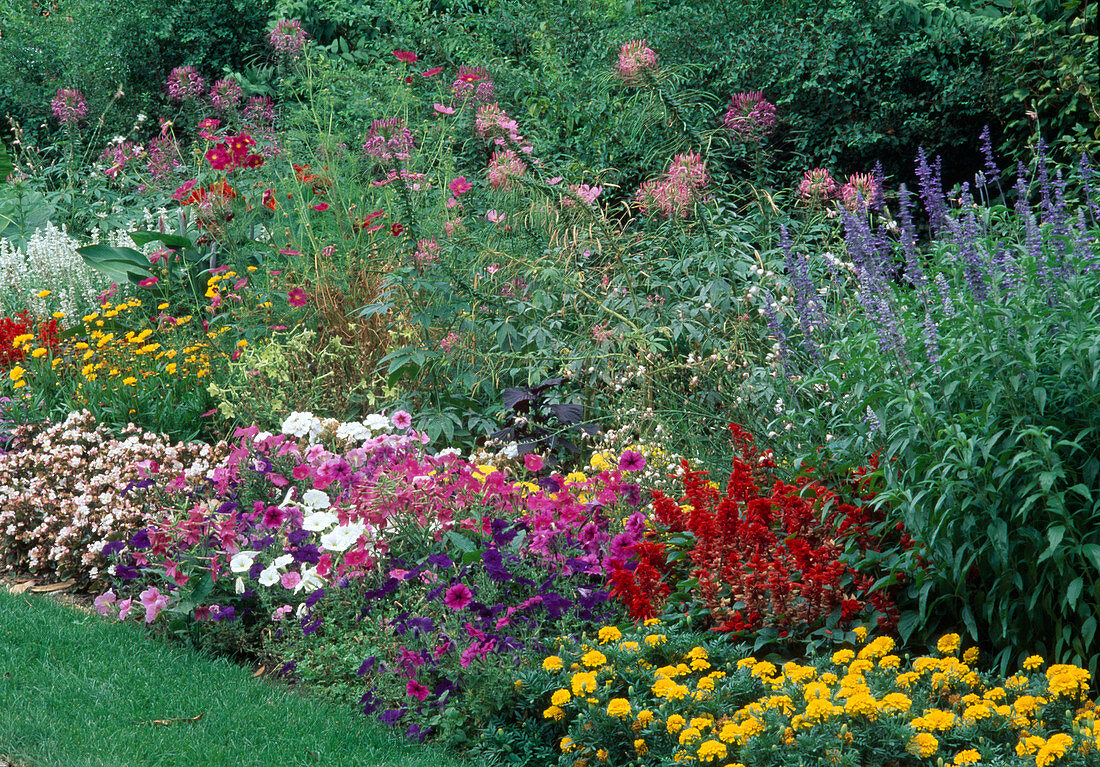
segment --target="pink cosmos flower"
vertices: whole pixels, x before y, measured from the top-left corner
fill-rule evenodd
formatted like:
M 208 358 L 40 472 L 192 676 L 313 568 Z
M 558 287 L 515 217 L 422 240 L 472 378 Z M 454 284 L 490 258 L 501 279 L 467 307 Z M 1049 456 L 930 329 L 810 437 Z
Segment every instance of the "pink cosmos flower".
M 145 609 L 145 622 L 148 624 L 153 622 L 160 613 L 167 607 L 168 601 L 166 596 L 161 594 L 156 587 L 151 587 L 140 593 L 140 601 Z
M 455 98 L 460 103 L 469 100 L 478 103 L 487 103 L 492 101 L 494 96 L 494 84 L 486 69 L 482 67 L 471 67 L 463 65 L 459 69 L 458 76 L 452 85 L 452 91 Z
M 443 67 L 433 67 L 421 73 L 422 77 L 428 78 L 433 77 L 443 71 Z
M 293 306 L 298 307 L 304 306 L 308 300 L 308 296 L 302 288 L 293 288 L 288 295 L 288 303 Z
M 399 429 L 408 429 L 412 424 L 412 416 L 407 411 L 399 410 L 393 414 L 391 420 L 395 427 Z
M 465 176 L 461 176 L 452 180 L 448 185 L 449 189 L 455 197 L 458 197 L 472 189 L 472 184 L 467 180 Z
M 469 587 L 462 583 L 458 583 L 453 585 L 446 590 L 444 597 L 444 604 L 452 610 L 459 611 L 463 609 L 469 605 L 473 597 L 473 593 Z
M 158 277 L 153 276 L 153 277 L 146 278 L 140 281 L 139 284 L 140 287 L 150 287 L 154 285 L 159 281 Z
M 418 59 L 417 53 L 406 51 L 395 50 L 391 53 L 400 61 L 410 64 L 415 63 Z
M 451 107 L 449 107 L 439 103 L 434 103 L 433 107 L 435 111 L 442 114 L 451 115 L 455 113 L 455 110 Z
M 486 212 L 486 216 L 487 220 L 493 223 L 498 223 L 504 220 L 507 215 L 494 209 L 490 209 L 490 210 Z
M 326 203 L 323 202 L 312 206 L 314 210 L 320 212 L 324 212 L 328 210 L 330 206 Z

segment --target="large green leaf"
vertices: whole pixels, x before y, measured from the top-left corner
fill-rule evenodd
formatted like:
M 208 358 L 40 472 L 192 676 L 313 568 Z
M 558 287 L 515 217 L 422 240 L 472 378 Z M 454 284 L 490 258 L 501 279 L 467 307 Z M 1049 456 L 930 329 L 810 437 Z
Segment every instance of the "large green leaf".
M 106 275 L 115 282 L 136 282 L 152 276 L 148 257 L 134 249 L 97 244 L 76 249 L 88 266 Z

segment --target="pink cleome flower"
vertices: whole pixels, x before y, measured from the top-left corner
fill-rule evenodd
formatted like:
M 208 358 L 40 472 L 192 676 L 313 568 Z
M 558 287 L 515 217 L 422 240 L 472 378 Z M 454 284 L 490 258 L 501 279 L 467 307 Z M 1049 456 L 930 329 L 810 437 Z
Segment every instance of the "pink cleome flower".
M 295 55 L 302 50 L 308 37 L 303 29 L 299 20 L 280 20 L 269 35 L 269 41 L 273 49 L 278 53 Z
M 468 101 L 476 103 L 488 103 L 493 101 L 494 95 L 494 83 L 484 67 L 473 67 L 462 65 L 459 69 L 458 75 L 452 85 L 452 90 L 455 100 L 460 103 Z
M 838 197 L 838 187 L 829 170 L 824 168 L 817 168 L 806 171 L 796 191 L 797 197 L 801 200 L 810 202 L 832 200 Z
M 230 111 L 235 109 L 243 96 L 243 91 L 241 87 L 235 80 L 225 78 L 215 82 L 210 91 L 210 98 L 214 107 L 220 111 Z
M 51 102 L 51 110 L 60 123 L 64 125 L 74 124 L 83 120 L 87 113 L 87 107 L 85 99 L 81 91 L 73 88 L 63 88 L 58 90 Z
M 734 138 L 746 142 L 755 142 L 760 141 L 773 132 L 776 126 L 776 107 L 766 100 L 761 91 L 736 93 L 732 98 L 730 106 L 723 120 L 724 127 Z
M 708 182 L 708 176 L 705 165 L 700 155 L 693 153 L 685 153 L 675 156 L 663 178 L 644 182 L 635 195 L 635 202 L 643 214 L 656 213 L 665 218 L 677 217 L 686 218 L 690 215 L 695 203 L 701 198 L 703 190 Z
M 854 174 L 849 177 L 848 181 L 840 190 L 840 196 L 845 207 L 853 213 L 866 210 L 873 204 L 880 191 L 880 184 L 872 174 Z
M 520 177 L 526 171 L 527 166 L 513 150 L 509 149 L 499 152 L 494 152 L 490 160 L 488 171 L 489 183 L 492 188 L 504 191 L 510 191 L 514 186 L 514 181 Z
M 367 139 L 362 148 L 367 155 L 379 160 L 388 161 L 409 159 L 411 151 L 415 148 L 415 140 L 413 134 L 405 125 L 403 119 L 394 117 L 383 120 L 373 120 Z
M 205 92 L 205 81 L 197 72 L 193 66 L 185 66 L 173 69 L 170 73 L 166 84 L 169 96 L 173 101 L 182 102 L 201 98 Z
M 657 58 L 655 52 L 646 46 L 645 39 L 626 42 L 622 45 L 619 52 L 616 72 L 624 84 L 631 86 L 641 85 L 644 81 L 645 72 L 654 73 L 658 70 Z

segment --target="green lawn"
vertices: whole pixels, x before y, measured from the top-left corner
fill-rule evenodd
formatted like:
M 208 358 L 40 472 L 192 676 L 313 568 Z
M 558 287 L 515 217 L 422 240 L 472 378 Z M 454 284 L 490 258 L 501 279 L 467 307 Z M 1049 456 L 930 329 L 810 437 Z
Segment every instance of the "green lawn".
M 0 590 L 0 760 L 10 759 L 19 767 L 160 767 L 268 767 L 290 765 L 394 765 L 410 767 L 447 767 L 460 761 L 431 747 L 413 746 L 356 712 L 304 696 L 263 680 L 253 679 L 250 670 L 147 637 L 139 626 L 114 624 L 39 596 L 14 596 Z M 170 720 L 166 725 L 152 724 L 153 720 Z M 199 721 L 175 721 L 194 717 L 201 715 Z

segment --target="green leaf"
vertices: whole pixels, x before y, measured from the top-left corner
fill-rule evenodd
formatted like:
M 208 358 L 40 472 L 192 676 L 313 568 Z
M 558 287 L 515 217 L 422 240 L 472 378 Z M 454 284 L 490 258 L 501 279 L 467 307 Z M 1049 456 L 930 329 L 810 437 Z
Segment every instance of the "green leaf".
M 149 260 L 145 255 L 131 248 L 113 247 L 97 244 L 76 249 L 88 266 L 106 275 L 115 282 L 137 282 L 152 275 L 149 269 Z
M 1066 530 L 1065 525 L 1057 525 L 1050 528 L 1047 532 L 1047 536 L 1049 544 L 1047 548 L 1038 560 L 1039 564 L 1050 558 L 1063 540 Z
M 194 245 L 189 238 L 178 235 L 149 231 L 136 231 L 130 233 L 130 237 L 135 244 L 140 247 L 150 242 L 158 241 L 170 248 L 175 248 L 194 249 Z
M 12 160 L 3 143 L 0 143 L 0 183 L 4 182 L 14 169 Z
M 1070 583 L 1067 589 L 1065 599 L 1070 609 L 1074 609 L 1077 603 L 1083 588 L 1083 578 L 1079 577 Z
M 473 541 L 459 533 L 452 530 L 447 532 L 448 539 L 460 550 L 467 553 L 475 551 L 476 547 Z

